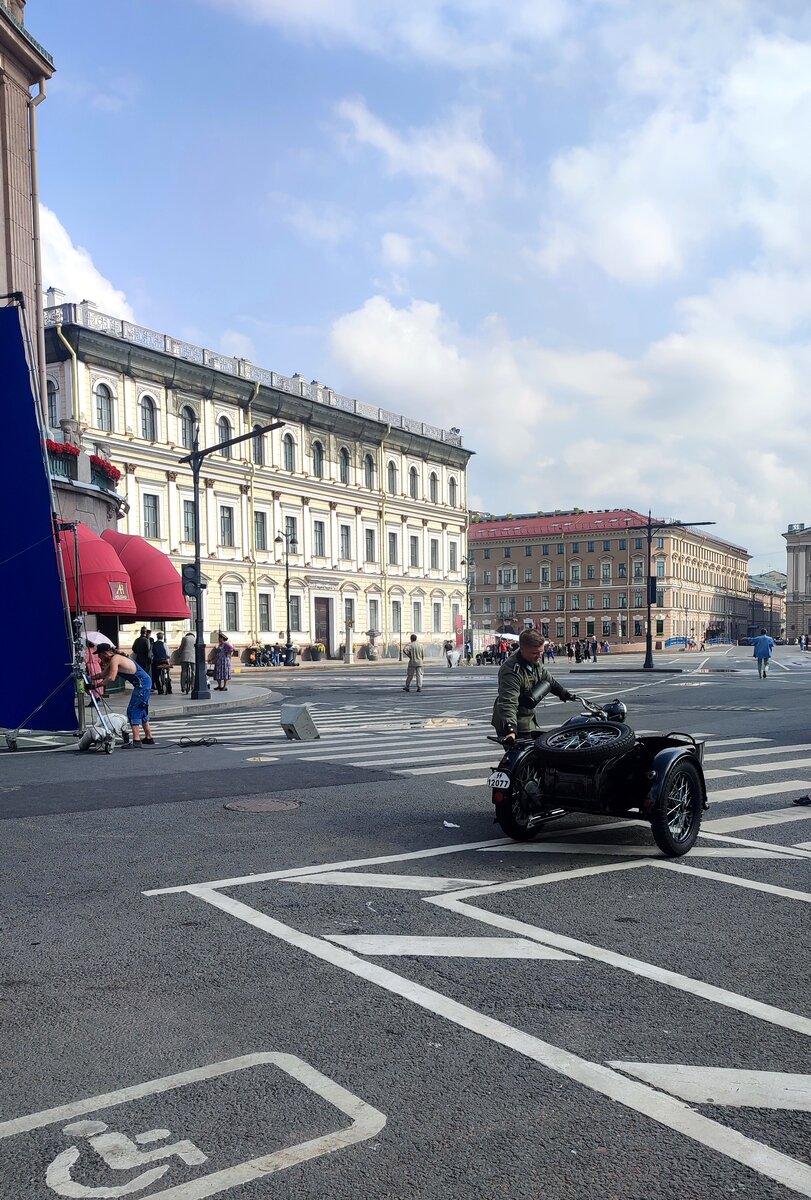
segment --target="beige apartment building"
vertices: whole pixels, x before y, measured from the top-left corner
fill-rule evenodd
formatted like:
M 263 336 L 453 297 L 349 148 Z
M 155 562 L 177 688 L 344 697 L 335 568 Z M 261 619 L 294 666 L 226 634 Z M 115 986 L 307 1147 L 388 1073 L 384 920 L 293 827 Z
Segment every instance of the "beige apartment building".
M 557 643 L 588 637 L 609 641 L 615 649 L 644 643 L 646 637 L 648 552 L 645 515 L 624 509 L 588 512 L 578 511 L 499 517 L 475 513 L 468 531 L 471 625 L 479 643 L 498 631 L 518 632 L 525 627 L 535 627 Z M 651 612 L 653 643 L 661 648 L 673 639 L 734 640 L 747 634 L 748 598 L 747 551 L 690 527 L 653 529 L 650 568 L 657 598 Z
M 792 641 L 803 635 L 811 635 L 811 526 L 807 527 L 804 523 L 795 523 L 788 526 L 787 532 L 783 534 L 787 545 L 787 578 L 785 623 L 787 640 Z
M 438 652 L 464 610 L 468 459 L 458 430 L 446 430 L 338 394 L 319 383 L 287 377 L 100 313 L 93 305 L 56 303 L 59 294 L 51 291 L 45 313 L 50 436 L 74 442 L 114 463 L 122 473 L 117 489 L 127 502 L 118 529 L 141 536 L 170 556 L 177 568 L 193 559 L 195 526 L 191 470 L 179 461 L 191 447 L 196 425 L 203 448 L 278 421 L 278 429 L 206 458 L 202 469 L 200 523 L 205 591 L 203 612 L 207 640 L 223 629 L 237 646 L 285 640 L 288 577 L 291 639 L 302 649 L 319 642 L 334 656 L 344 641 L 345 621 L 352 620 L 357 645 L 373 630 L 383 651 L 393 655 L 412 631 Z M 182 627 L 168 624 L 170 641 L 176 642 Z

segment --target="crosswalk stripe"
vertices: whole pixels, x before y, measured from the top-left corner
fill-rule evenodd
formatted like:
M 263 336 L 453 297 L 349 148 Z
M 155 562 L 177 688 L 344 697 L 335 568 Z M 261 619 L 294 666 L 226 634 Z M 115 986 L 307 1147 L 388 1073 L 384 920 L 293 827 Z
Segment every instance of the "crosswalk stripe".
M 760 747 L 753 749 L 738 749 L 731 751 L 724 751 L 720 753 L 714 753 L 705 754 L 705 761 L 713 761 L 732 758 L 747 759 L 752 757 L 782 753 L 787 748 L 783 746 L 773 746 L 771 747 Z M 795 752 L 811 750 L 811 743 L 806 744 L 791 744 L 791 750 Z
M 802 809 L 795 806 L 791 808 L 778 809 L 760 813 L 748 814 L 708 821 L 703 824 L 702 832 L 711 832 L 717 834 L 724 834 L 747 829 L 793 822 L 811 818 L 811 809 Z
M 721 789 L 715 791 L 709 789 L 709 800 L 713 803 L 721 803 L 798 790 L 806 790 L 811 789 L 811 784 L 807 781 L 790 780 L 773 783 Z

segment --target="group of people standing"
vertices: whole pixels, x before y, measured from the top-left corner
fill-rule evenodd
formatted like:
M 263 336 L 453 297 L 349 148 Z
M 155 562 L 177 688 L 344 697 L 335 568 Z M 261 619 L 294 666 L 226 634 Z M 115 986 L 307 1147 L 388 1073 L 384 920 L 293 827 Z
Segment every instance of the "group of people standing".
M 581 639 L 567 642 L 564 647 L 566 655 L 570 663 L 574 660 L 577 664 L 583 661 L 596 661 L 599 653 L 606 654 L 610 653 L 610 644 L 604 640 L 599 640 L 595 637 L 590 639 Z
M 173 661 L 180 666 L 180 687 L 183 694 L 190 693 L 194 684 L 196 635 L 192 630 L 183 635 L 179 647 L 173 654 L 167 646 L 163 632 L 159 632 L 153 637 L 152 630 L 144 626 L 132 646 L 132 656 L 137 665 L 150 677 L 152 689 L 157 694 L 172 694 L 171 668 Z M 219 633 L 217 644 L 213 652 L 213 679 L 218 691 L 225 691 L 232 674 L 231 663 L 235 650 L 224 633 Z

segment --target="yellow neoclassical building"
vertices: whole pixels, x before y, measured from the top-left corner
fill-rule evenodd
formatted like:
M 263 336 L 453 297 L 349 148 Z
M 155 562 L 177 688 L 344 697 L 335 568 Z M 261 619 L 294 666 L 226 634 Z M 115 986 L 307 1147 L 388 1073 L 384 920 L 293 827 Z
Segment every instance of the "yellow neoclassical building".
M 117 490 L 125 496 L 127 511 L 117 528 L 143 537 L 170 556 L 177 568 L 194 557 L 194 512 L 191 470 L 179 461 L 191 447 L 196 425 L 202 448 L 277 421 L 279 429 L 208 457 L 202 469 L 200 514 L 206 639 L 223 630 L 238 647 L 283 640 L 289 617 L 292 640 L 302 649 L 319 642 L 334 656 L 344 640 L 345 621 L 353 621 L 356 644 L 375 630 L 378 647 L 392 655 L 412 631 L 438 650 L 464 611 L 468 459 L 458 430 L 448 430 L 340 395 L 319 383 L 279 374 L 100 313 L 92 304 L 57 303 L 59 295 L 51 291 L 45 314 L 50 436 L 70 441 L 111 460 L 123 473 Z M 176 642 L 183 627 L 167 623 L 170 642 Z

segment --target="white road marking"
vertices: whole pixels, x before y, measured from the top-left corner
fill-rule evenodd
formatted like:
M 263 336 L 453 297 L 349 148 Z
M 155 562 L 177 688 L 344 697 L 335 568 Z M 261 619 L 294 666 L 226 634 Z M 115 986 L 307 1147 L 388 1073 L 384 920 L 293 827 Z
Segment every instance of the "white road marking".
M 755 828 L 793 822 L 811 818 L 811 808 L 805 809 L 796 806 L 790 808 L 778 809 L 760 813 L 754 813 L 712 820 L 705 822 L 703 830 L 711 833 L 722 834 L 750 828 Z
M 800 858 L 811 858 L 811 852 L 794 846 L 782 846 L 778 844 L 755 840 L 750 838 L 739 838 L 726 834 L 707 832 L 702 828 L 701 837 L 715 841 L 720 841 L 741 846 L 754 847 L 778 851 L 783 855 Z
M 385 1125 L 387 1117 L 299 1058 L 284 1053 L 258 1053 L 248 1055 L 143 1083 L 0 1123 L 0 1139 L 12 1137 L 71 1119 L 78 1115 L 104 1110 L 150 1096 L 175 1090 L 202 1080 L 212 1079 L 257 1066 L 274 1065 L 351 1120 L 349 1127 L 276 1151 L 157 1192 L 150 1192 L 150 1200 L 201 1200 L 301 1163 L 375 1137 Z M 63 1195 L 86 1195 L 85 1191 L 62 1191 Z M 118 1190 L 95 1193 L 102 1195 L 119 1194 Z
M 711 803 L 719 803 L 788 792 L 795 790 L 811 790 L 811 781 L 789 780 L 770 783 L 762 783 L 757 785 L 738 787 L 734 787 L 709 791 L 708 798 Z
M 807 902 L 811 902 L 811 893 L 760 882 L 741 877 L 728 875 L 722 872 L 717 872 L 691 866 L 686 863 L 660 860 L 652 865 L 680 873 L 686 873 L 727 883 L 747 889 L 755 890 L 785 898 Z
M 644 846 L 621 843 L 589 844 L 566 842 L 542 842 L 511 843 L 497 848 L 497 852 L 587 855 L 596 855 L 608 857 L 621 856 L 662 859 L 662 852 L 653 844 Z M 728 858 L 789 858 L 794 856 L 777 848 L 768 850 L 760 848 L 744 849 L 727 847 L 718 849 L 696 846 L 690 851 L 691 857 Z
M 712 761 L 733 758 L 747 759 L 759 756 L 781 754 L 788 750 L 792 752 L 811 750 L 811 743 L 805 744 L 793 744 L 789 746 L 780 746 L 760 747 L 753 749 L 739 749 L 718 753 L 714 752 L 705 754 L 705 761 Z
M 730 746 L 739 744 L 760 743 L 768 743 L 774 739 L 756 737 L 717 738 L 713 735 L 706 735 L 708 741 L 711 741 L 713 747 L 718 746 Z
M 608 1067 L 587 1060 L 505 1024 L 374 963 L 361 959 L 340 947 L 293 928 L 210 888 L 194 887 L 187 890 L 209 904 L 316 957 L 376 985 L 497 1044 L 516 1051 L 559 1074 L 630 1108 L 643 1116 L 677 1132 L 805 1196 L 811 1198 L 811 1167 L 691 1110 L 684 1103 L 631 1080 Z
M 509 959 L 541 959 L 577 961 L 576 957 L 522 938 L 479 937 L 406 936 L 386 935 L 325 935 L 329 940 L 357 953 L 372 956 L 410 956 Z
M 799 1111 L 811 1111 L 811 1075 L 673 1064 L 660 1064 L 612 1061 L 609 1065 L 691 1103 Z
M 498 751 L 494 754 L 487 754 L 471 755 L 467 764 L 448 762 L 428 767 L 415 768 L 411 770 L 401 770 L 393 772 L 399 775 L 420 776 L 442 773 L 450 770 L 482 770 L 491 765 L 501 757 Z M 410 759 L 403 759 L 402 761 L 413 761 L 413 753 Z
M 685 975 L 566 936 L 479 908 L 473 904 L 452 895 L 425 898 L 425 902 L 468 916 L 482 923 L 568 951 L 582 958 L 588 958 L 735 1010 L 775 1025 L 811 1037 L 811 1019 Z M 550 881 L 545 876 L 522 881 L 524 886 L 534 886 Z M 483 891 L 483 895 L 492 894 L 501 889 L 501 884 Z M 503 890 L 511 888 L 508 883 Z
M 455 786 L 466 787 L 486 786 L 486 778 L 485 780 L 484 772 L 479 778 L 471 779 L 454 779 L 445 781 Z
M 705 779 L 710 780 L 721 778 L 731 778 L 740 777 L 747 774 L 772 773 L 778 773 L 802 767 L 806 768 L 811 766 L 811 758 L 804 757 L 777 762 L 761 763 L 748 762 L 739 768 L 715 768 L 705 771 Z
M 328 871 L 308 875 L 288 877 L 288 882 L 340 886 L 408 890 L 423 892 L 440 892 L 455 891 L 466 885 L 476 884 L 478 880 L 449 878 L 443 877 L 382 874 L 372 872 Z

